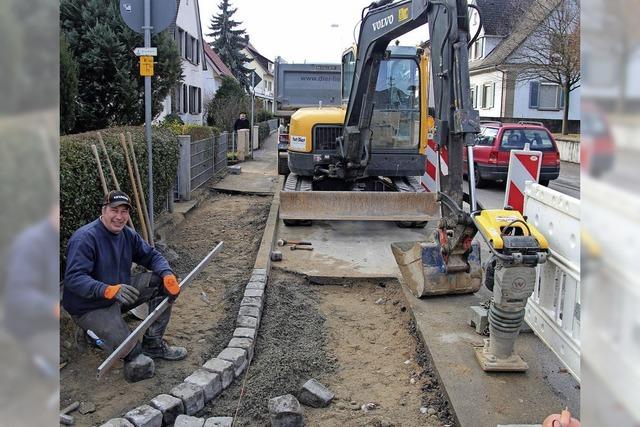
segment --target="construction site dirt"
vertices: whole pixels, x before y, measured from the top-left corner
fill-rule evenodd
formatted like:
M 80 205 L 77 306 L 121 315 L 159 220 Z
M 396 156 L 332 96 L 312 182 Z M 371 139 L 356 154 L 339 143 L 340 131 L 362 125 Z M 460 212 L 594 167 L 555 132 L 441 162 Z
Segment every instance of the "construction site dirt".
M 313 377 L 332 390 L 336 397 L 328 408 L 304 408 L 306 425 L 385 426 L 454 425 L 453 415 L 417 335 L 399 283 L 394 280 L 347 280 L 337 285 L 314 285 L 302 276 L 278 270 L 277 263 L 271 273 L 254 358 L 248 370 L 217 398 L 205 406 L 198 416 L 235 416 L 234 426 L 261 426 L 270 424 L 267 403 L 269 398 L 289 393 L 296 395 L 304 382 Z M 156 361 L 156 375 L 151 379 L 132 384 L 124 381 L 120 362 L 102 380 L 95 380 L 96 369 L 107 355 L 94 347 L 79 353 L 74 342 L 75 327 L 67 315 L 61 322 L 61 408 L 75 401 L 94 403 L 95 411 L 83 415 L 74 413 L 77 426 L 99 425 L 149 401 L 158 394 L 165 393 L 225 348 L 232 336 L 244 286 L 250 276 L 269 210 L 271 197 L 211 193 L 202 191 L 198 205 L 177 225 L 168 228 L 164 241 L 177 256 L 170 262 L 178 274 L 184 276 L 220 241 L 224 241 L 224 249 L 176 301 L 165 338 L 173 344 L 186 346 L 189 351 L 188 359 L 178 362 Z M 297 252 L 287 251 L 287 256 L 296 256 Z

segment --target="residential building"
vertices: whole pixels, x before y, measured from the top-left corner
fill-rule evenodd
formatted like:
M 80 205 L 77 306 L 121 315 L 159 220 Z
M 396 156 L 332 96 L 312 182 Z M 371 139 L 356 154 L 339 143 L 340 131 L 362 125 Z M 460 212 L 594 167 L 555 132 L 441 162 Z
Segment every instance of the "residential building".
M 515 4 L 523 4 L 518 0 L 471 0 L 481 11 L 483 24 L 477 39 L 469 50 L 469 63 L 471 96 L 474 107 L 479 111 L 481 119 L 512 120 L 532 120 L 541 121 L 554 130 L 560 130 L 563 115 L 564 100 L 561 87 L 556 84 L 547 82 L 542 79 L 526 78 L 522 75 L 517 52 L 533 35 L 534 27 L 528 17 L 516 19 Z M 580 110 L 580 87 L 570 92 L 569 112 L 570 128 L 575 131 L 579 128 Z M 478 13 L 470 8 L 470 32 L 472 36 L 476 33 L 479 23 Z
M 245 66 L 250 69 L 254 70 L 261 80 L 255 87 L 255 95 L 258 108 L 260 108 L 273 112 L 275 107 L 274 102 L 274 62 L 270 60 L 261 54 L 247 40 L 247 44 L 243 51 L 251 60 Z
M 183 80 L 163 102 L 163 110 L 155 120 L 161 120 L 170 113 L 177 113 L 184 123 L 201 125 L 204 123 L 203 106 L 204 89 L 207 76 L 211 71 L 208 67 L 204 52 L 205 41 L 203 37 L 198 0 L 177 0 L 177 13 L 175 21 L 170 29 L 173 33 L 182 61 Z
M 215 51 L 210 46 L 206 41 L 203 45 L 207 67 L 207 72 L 205 75 L 203 93 L 203 113 L 206 117 L 206 107 L 210 101 L 215 95 L 222 82 L 222 77 L 229 77 L 235 80 L 235 78 L 230 70 Z

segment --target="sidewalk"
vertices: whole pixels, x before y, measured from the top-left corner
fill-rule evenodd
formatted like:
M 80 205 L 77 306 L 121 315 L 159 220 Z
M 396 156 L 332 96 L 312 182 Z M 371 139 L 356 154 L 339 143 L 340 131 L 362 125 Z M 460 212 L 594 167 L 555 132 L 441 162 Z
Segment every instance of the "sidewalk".
M 261 148 L 253 151 L 253 158 L 236 164 L 241 168 L 241 173 L 237 175 L 229 174 L 211 187 L 216 190 L 221 192 L 236 193 L 244 193 L 262 195 L 273 195 L 275 190 L 278 179 L 277 168 L 277 132 L 273 132 L 263 143 Z

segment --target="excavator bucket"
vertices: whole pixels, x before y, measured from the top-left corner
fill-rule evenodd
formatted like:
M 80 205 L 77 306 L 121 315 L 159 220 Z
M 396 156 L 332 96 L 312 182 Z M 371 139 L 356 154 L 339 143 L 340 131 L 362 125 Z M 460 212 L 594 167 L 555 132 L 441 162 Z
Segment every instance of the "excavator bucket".
M 481 286 L 482 273 L 480 262 L 480 248 L 477 242 L 472 243 L 470 252 L 466 258 L 460 255 L 451 257 L 448 261 L 444 259 L 440 245 L 439 240 L 434 238 L 430 241 L 424 242 L 402 242 L 392 243 L 391 248 L 405 283 L 416 297 L 432 296 L 437 295 L 472 293 L 478 291 Z
M 280 218 L 286 220 L 326 220 L 405 221 L 418 222 L 434 220 L 440 218 L 439 207 L 435 193 L 391 192 L 322 191 L 282 191 L 280 195 Z

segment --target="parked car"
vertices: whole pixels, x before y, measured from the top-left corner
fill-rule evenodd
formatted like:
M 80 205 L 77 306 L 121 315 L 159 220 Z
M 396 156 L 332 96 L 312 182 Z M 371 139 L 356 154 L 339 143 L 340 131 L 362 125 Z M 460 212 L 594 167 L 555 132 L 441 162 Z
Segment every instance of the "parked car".
M 586 102 L 582 104 L 581 115 L 580 165 L 582 170 L 595 177 L 602 175 L 605 172 L 613 168 L 615 155 L 615 147 L 613 137 L 608 123 L 604 114 L 594 104 Z
M 527 142 L 532 151 L 541 151 L 543 156 L 539 180 L 540 184 L 547 186 L 550 180 L 558 178 L 560 170 L 560 157 L 557 145 L 551 133 L 541 123 L 535 122 L 503 123 L 499 122 L 481 122 L 481 132 L 477 135 L 473 149 L 475 170 L 475 179 L 476 187 L 482 187 L 489 181 L 504 181 L 507 177 L 510 151 L 514 149 L 519 150 L 524 149 Z M 464 154 L 465 170 L 467 167 L 467 156 L 465 150 Z

